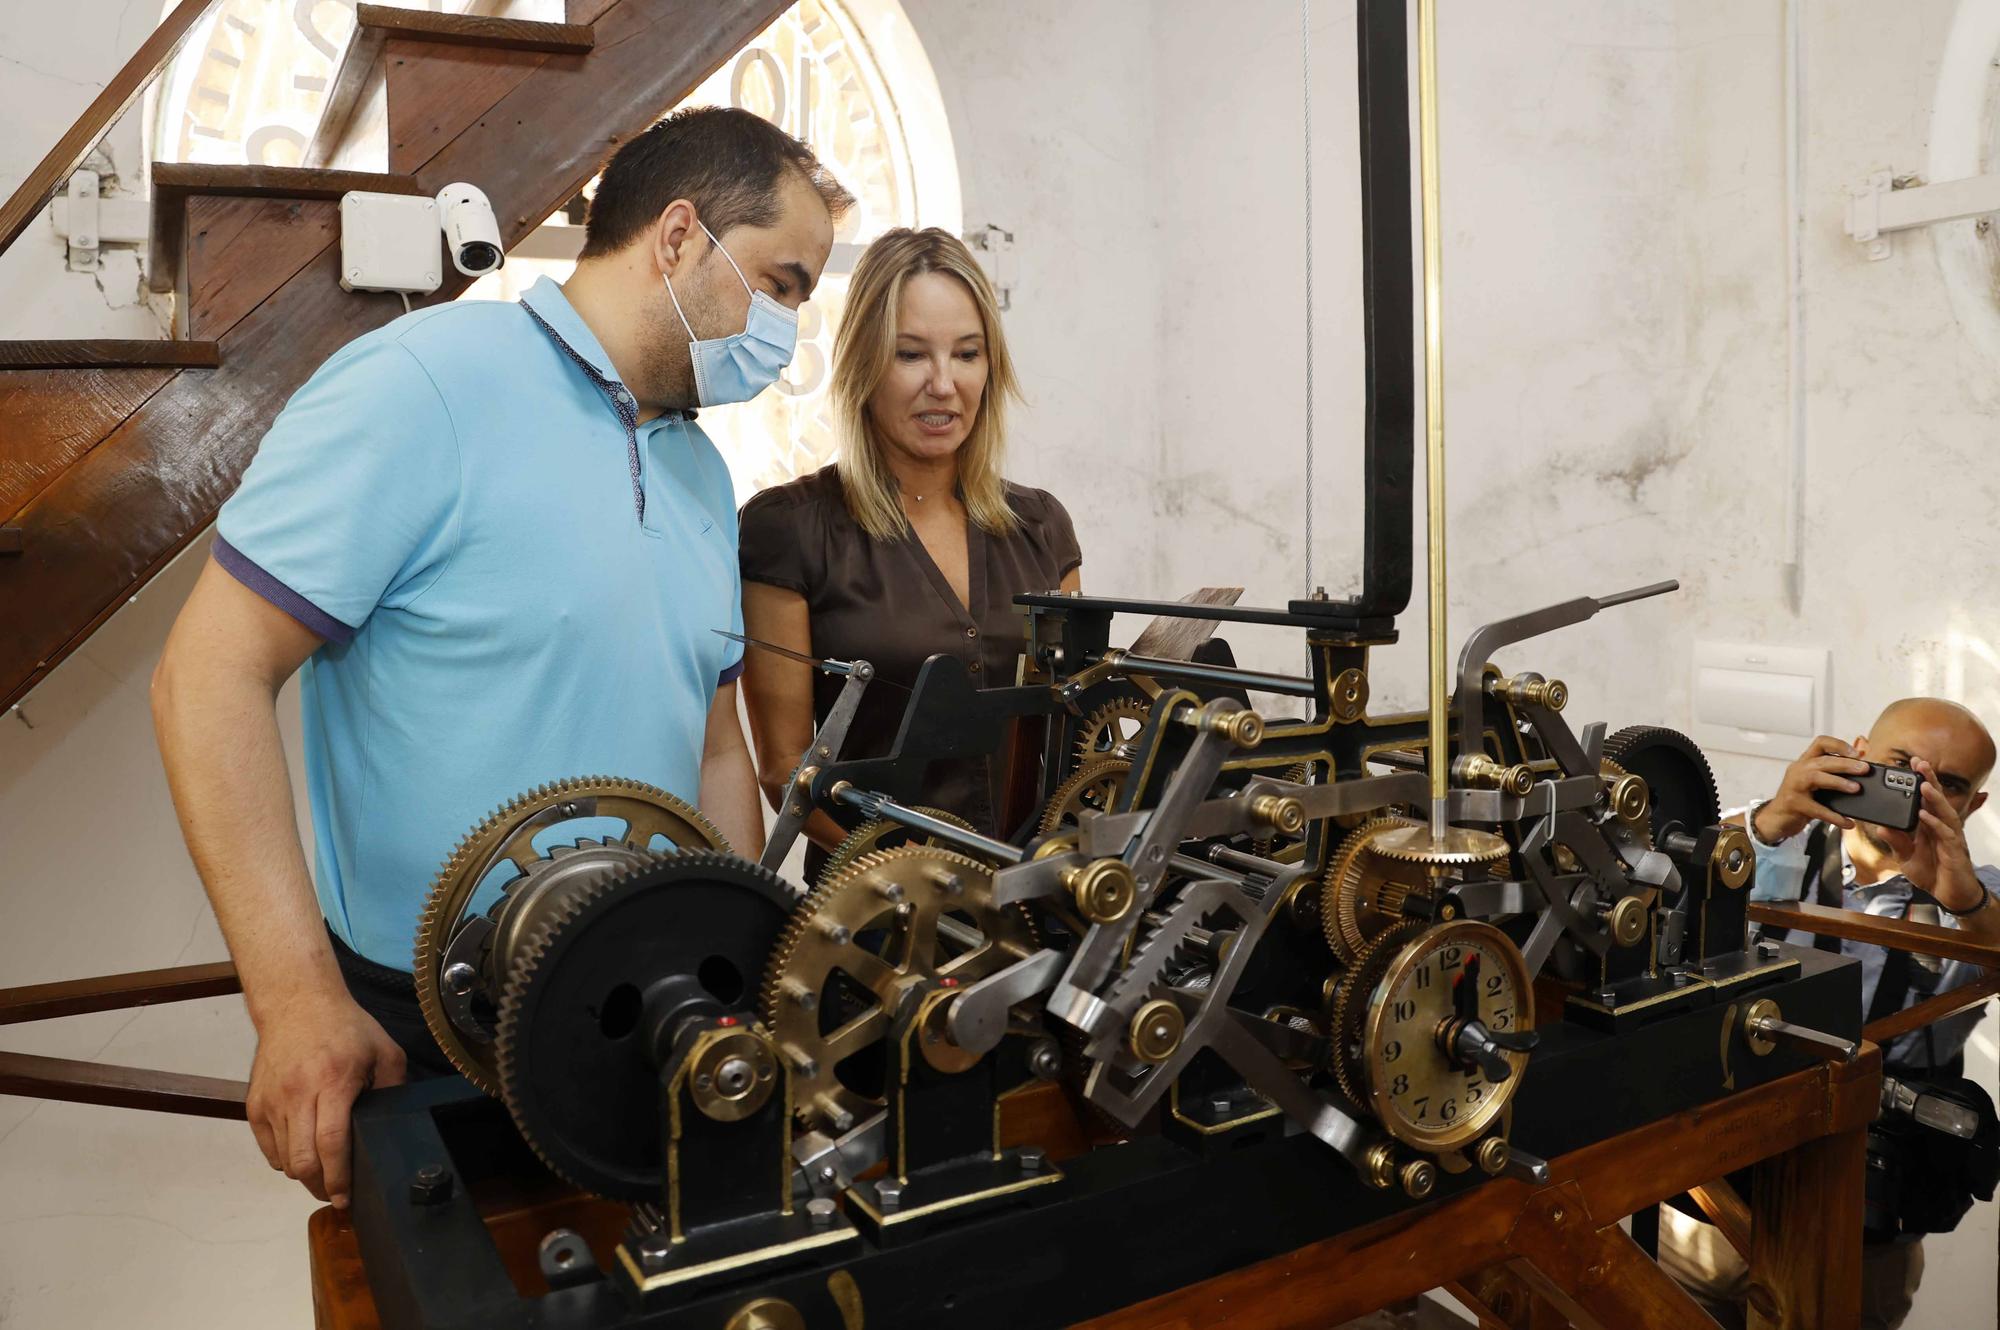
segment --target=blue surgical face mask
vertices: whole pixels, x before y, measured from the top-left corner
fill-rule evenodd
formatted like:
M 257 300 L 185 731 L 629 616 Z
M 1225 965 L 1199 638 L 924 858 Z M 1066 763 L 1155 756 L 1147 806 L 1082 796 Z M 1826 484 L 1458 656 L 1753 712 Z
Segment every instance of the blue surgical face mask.
M 752 295 L 744 330 L 728 337 L 698 340 L 681 309 L 669 275 L 661 274 L 675 309 L 687 331 L 699 406 L 707 407 L 749 401 L 775 382 L 792 358 L 796 347 L 798 315 L 764 292 L 752 289 L 733 259 L 703 223 L 698 223 Z

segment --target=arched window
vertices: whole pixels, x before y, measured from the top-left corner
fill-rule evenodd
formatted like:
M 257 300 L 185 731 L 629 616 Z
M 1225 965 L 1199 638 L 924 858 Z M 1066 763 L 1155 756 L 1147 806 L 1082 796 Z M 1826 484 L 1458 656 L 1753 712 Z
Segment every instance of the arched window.
M 869 240 L 895 226 L 938 226 L 957 233 L 963 225 L 956 159 L 942 100 L 927 57 L 898 0 L 799 0 L 696 90 L 685 104 L 728 104 L 750 109 L 806 140 L 860 202 L 840 226 L 828 271 L 801 316 L 799 353 L 776 390 L 747 405 L 704 411 L 701 419 L 731 465 L 739 497 L 810 471 L 831 460 L 834 443 L 825 402 L 833 328 L 841 313 L 853 264 Z M 225 0 L 193 35 L 161 84 L 151 137 L 159 160 L 294 165 L 301 157 L 341 51 L 354 27 L 354 0 Z M 505 269 L 473 285 L 466 298 L 511 299 L 543 274 L 567 278 L 582 234 L 558 215 L 512 254 Z M 423 8 L 463 12 L 471 0 L 434 0 Z

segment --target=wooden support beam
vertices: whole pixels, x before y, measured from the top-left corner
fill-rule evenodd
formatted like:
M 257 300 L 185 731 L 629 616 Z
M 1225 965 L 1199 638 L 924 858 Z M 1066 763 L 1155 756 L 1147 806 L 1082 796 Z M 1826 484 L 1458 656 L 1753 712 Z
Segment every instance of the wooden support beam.
M 243 1082 L 6 1052 L 0 1052 L 0 1094 L 236 1120 L 246 1119 L 244 1103 L 248 1086 Z
M 1865 1177 L 1865 1121 L 1857 1128 L 1810 1141 L 1758 1164 L 1754 1173 L 1750 1286 L 1747 1298 L 1749 1330 L 1856 1330 L 1859 1324 L 1862 1212 Z
M 1751 922 L 1878 945 L 1917 954 L 1964 961 L 1987 968 L 2000 967 L 2000 943 L 1981 941 L 1963 931 L 1808 903 L 1752 902 L 1748 904 L 1747 917 Z
M 1939 994 L 1868 1024 L 1862 1033 L 1865 1039 L 1883 1045 L 1902 1035 L 1983 1004 L 2000 990 L 2000 971 L 1990 972 L 1968 985 Z
M 1712 1224 L 1716 1226 L 1735 1251 L 1747 1261 L 1751 1256 L 1753 1227 L 1751 1214 L 1747 1202 L 1724 1177 L 1688 1189 L 1690 1194 Z
M 241 984 L 232 962 L 223 962 L 152 970 L 92 978 L 0 989 L 0 1025 L 30 1022 L 107 1010 L 117 1010 L 241 993 Z
M 1516 1268 L 1531 1287 L 1581 1330 L 1619 1330 L 1642 1326 L 1650 1330 L 1716 1330 L 1716 1323 L 1618 1224 L 1619 1215 L 1594 1215 L 1580 1186 L 1571 1183 L 1543 1190 L 1528 1200 L 1508 1244 L 1525 1259 Z

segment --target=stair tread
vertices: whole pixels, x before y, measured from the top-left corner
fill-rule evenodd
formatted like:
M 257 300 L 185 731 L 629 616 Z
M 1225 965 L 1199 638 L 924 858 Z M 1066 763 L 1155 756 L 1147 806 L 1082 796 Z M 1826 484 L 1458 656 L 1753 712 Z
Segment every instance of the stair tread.
M 28 369 L 156 368 L 211 368 L 221 365 L 220 344 L 213 341 L 104 339 L 38 340 L 0 340 L 0 371 Z
M 331 170 L 326 168 L 155 162 L 152 173 L 153 192 L 148 281 L 149 288 L 160 293 L 174 288 L 182 258 L 186 198 L 201 194 L 336 200 L 352 190 L 416 195 L 428 192 L 411 176 L 386 173 Z
M 318 120 L 308 140 L 304 161 L 315 165 L 327 163 L 345 133 L 387 41 L 393 38 L 478 49 L 583 55 L 594 49 L 594 28 L 589 24 L 543 22 L 421 11 L 382 5 L 362 4 L 357 7 L 357 26 L 330 77 Z

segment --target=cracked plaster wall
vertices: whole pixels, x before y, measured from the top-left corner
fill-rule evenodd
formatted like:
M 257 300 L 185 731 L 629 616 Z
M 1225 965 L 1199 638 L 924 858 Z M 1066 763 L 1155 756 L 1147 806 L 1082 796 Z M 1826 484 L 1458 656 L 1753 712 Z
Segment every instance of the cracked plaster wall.
M 1688 650 L 1695 635 L 1833 646 L 1835 731 L 1858 730 L 1882 697 L 1943 688 L 2000 717 L 1986 529 L 1996 494 L 1983 461 L 1996 369 L 1957 328 L 1929 240 L 1904 236 L 1887 264 L 1868 265 L 1839 232 L 1844 185 L 1879 167 L 1921 168 L 1935 71 L 1954 0 L 1813 0 L 1809 32 L 1807 292 L 1812 439 L 1804 606 L 1794 615 L 1780 593 L 1786 410 L 1781 2 L 1510 0 L 1450 8 L 1442 43 L 1454 625 L 1675 574 L 1686 589 L 1502 657 L 1570 680 L 1578 716 L 1686 725 Z M 1193 0 L 1029 0 L 1005 6 L 907 0 L 954 122 L 969 227 L 992 221 L 1017 233 L 1019 282 L 1008 326 L 1029 397 L 1014 435 L 1016 476 L 1054 489 L 1076 513 L 1093 590 L 1169 596 L 1206 582 L 1243 582 L 1248 600 L 1277 603 L 1303 589 L 1304 298 L 1298 6 L 1283 0 L 1216 6 Z M 265 1169 L 239 1125 L 0 1100 L 0 1325 L 292 1323 L 304 1308 L 303 1194 Z M 7 848 L 0 984 L 220 958 L 222 945 L 180 847 L 146 724 L 144 678 L 202 552 L 197 548 L 39 689 L 27 708 L 37 729 L 0 719 L 0 844 Z M 1316 580 L 1344 594 L 1358 565 L 1360 369 L 1351 5 L 1315 0 Z M 150 3 L 80 0 L 64 7 L 5 6 L 0 31 L 0 187 L 19 179 L 143 36 Z M 251 1045 L 234 1000 L 10 1029 L 7 1048 L 240 1076 Z M 6 335 L 148 336 L 139 311 L 110 311 L 92 281 L 25 259 L 34 231 L 0 265 Z M 1992 1207 L 1981 1207 L 1962 1233 L 1935 1245 L 1915 1330 L 1991 1321 Z M 1421 700 L 1422 569 L 1402 644 L 1377 653 L 1377 709 Z M 1938 561 L 1916 570 L 1852 557 L 1853 533 L 1904 534 Z M 1717 762 L 1729 797 L 1766 789 L 1778 764 L 1724 756 Z M 1240 655 L 1266 668 L 1298 668 L 1287 639 L 1235 634 Z M 109 1237 L 125 1255 L 112 1270 L 68 1259 Z M 137 159 L 136 115 L 113 141 L 121 166 Z M 1992 1085 L 1990 1033 L 1974 1047 L 1977 1072 Z

